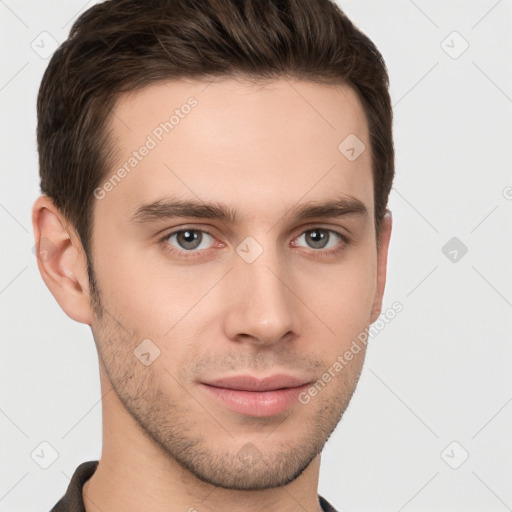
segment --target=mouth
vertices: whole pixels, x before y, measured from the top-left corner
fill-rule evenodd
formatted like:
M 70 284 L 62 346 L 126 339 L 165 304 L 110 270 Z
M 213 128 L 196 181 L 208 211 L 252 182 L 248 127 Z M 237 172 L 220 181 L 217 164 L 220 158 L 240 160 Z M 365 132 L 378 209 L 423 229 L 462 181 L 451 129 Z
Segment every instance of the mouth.
M 279 374 L 262 378 L 246 375 L 233 376 L 200 383 L 202 389 L 224 407 L 236 412 L 246 415 L 258 417 L 264 417 L 273 416 L 284 412 L 296 403 L 301 392 L 305 391 L 313 382 L 309 379 L 305 379 L 283 374 Z

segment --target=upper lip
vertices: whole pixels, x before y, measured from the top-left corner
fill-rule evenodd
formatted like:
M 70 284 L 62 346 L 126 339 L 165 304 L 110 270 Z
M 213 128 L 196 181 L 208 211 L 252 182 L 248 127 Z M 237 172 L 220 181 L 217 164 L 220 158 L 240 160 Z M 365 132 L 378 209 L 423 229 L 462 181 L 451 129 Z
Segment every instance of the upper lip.
M 209 381 L 204 381 L 203 384 L 218 387 L 237 390 L 254 391 L 267 391 L 301 386 L 310 382 L 310 380 L 283 374 L 276 374 L 260 378 L 250 375 L 241 375 L 226 377 Z

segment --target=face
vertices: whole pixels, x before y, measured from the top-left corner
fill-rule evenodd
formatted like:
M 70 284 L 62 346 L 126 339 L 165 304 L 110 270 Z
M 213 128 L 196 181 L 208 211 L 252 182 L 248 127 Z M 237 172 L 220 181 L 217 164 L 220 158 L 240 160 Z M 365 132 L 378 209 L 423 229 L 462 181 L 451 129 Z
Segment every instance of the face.
M 341 369 L 335 364 L 368 325 L 376 319 L 383 290 L 385 254 L 378 255 L 374 225 L 374 203 L 369 134 L 361 104 L 351 88 L 275 80 L 260 86 L 226 78 L 212 83 L 185 81 L 159 83 L 120 98 L 110 128 L 117 147 L 116 162 L 95 195 L 92 261 L 98 289 L 98 305 L 91 324 L 101 363 L 121 406 L 167 455 L 200 479 L 228 489 L 258 489 L 280 486 L 297 478 L 318 454 L 344 413 L 357 384 L 365 354 L 365 346 Z M 355 160 L 347 158 L 338 147 L 352 133 L 367 147 Z

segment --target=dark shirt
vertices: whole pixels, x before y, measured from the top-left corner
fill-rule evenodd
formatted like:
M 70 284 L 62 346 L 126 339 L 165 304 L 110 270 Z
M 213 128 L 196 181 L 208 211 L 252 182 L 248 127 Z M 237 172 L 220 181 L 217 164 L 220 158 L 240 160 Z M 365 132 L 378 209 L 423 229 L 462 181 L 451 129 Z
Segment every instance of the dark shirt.
M 51 510 L 50 512 L 86 512 L 82 495 L 82 489 L 85 482 L 92 476 L 96 469 L 99 461 L 88 461 L 80 464 L 75 471 L 70 481 L 69 485 L 65 494 Z M 324 512 L 336 512 L 336 510 L 323 498 L 319 495 L 319 501 Z

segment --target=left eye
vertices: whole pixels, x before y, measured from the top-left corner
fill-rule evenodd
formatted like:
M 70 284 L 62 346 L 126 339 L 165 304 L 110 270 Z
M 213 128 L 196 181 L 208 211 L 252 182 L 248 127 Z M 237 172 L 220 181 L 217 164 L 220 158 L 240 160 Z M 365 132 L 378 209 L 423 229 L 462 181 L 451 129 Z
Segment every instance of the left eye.
M 174 238 L 179 245 L 178 249 L 188 251 L 192 251 L 196 249 L 204 249 L 207 247 L 200 247 L 203 241 L 205 236 L 213 240 L 213 238 L 210 234 L 205 231 L 194 229 L 186 229 L 184 230 L 176 231 L 170 234 L 171 235 L 166 235 L 165 240 L 169 241 Z
M 336 246 L 339 241 L 343 239 L 342 235 L 332 230 L 327 229 L 323 228 L 315 228 L 306 231 L 299 236 L 296 240 L 300 240 L 303 236 L 310 248 L 317 249 L 330 249 Z M 334 244 L 328 245 L 333 239 L 331 235 L 335 235 L 334 238 L 336 238 L 337 236 L 338 241 L 334 240 Z

